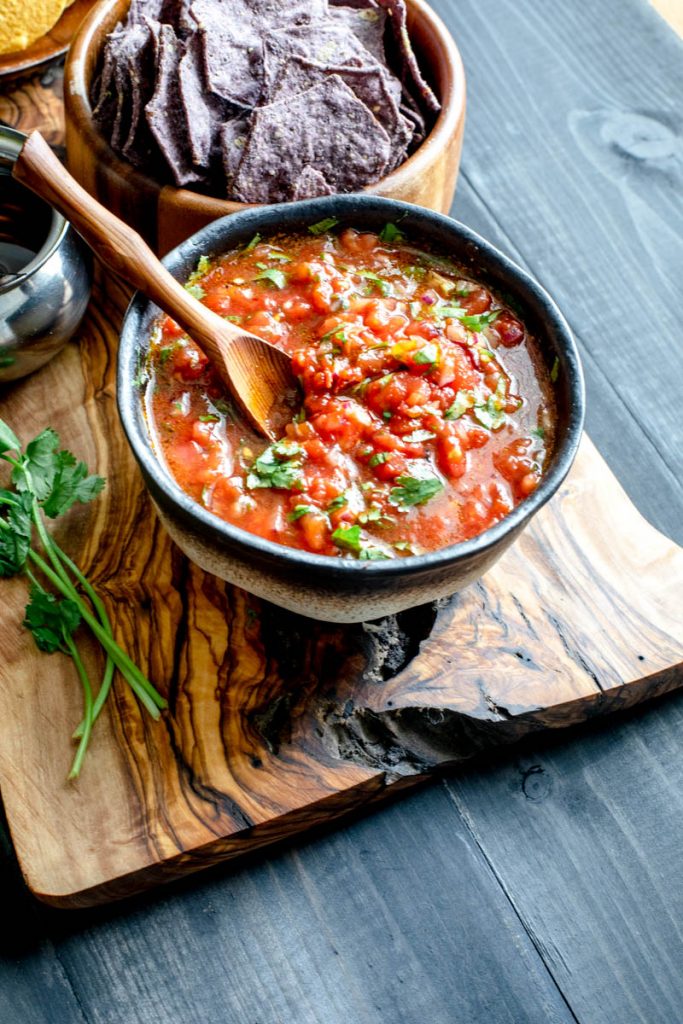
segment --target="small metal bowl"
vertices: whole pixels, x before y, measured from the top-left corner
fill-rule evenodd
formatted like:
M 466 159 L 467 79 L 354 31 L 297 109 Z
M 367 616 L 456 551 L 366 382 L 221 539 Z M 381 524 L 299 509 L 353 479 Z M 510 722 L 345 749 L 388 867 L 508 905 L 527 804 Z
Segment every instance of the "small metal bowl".
M 90 295 L 92 276 L 92 263 L 90 253 L 69 224 L 62 216 L 11 177 L 12 169 L 26 137 L 22 132 L 0 126 L 0 383 L 18 379 L 38 369 L 63 348 L 77 328 L 85 312 Z

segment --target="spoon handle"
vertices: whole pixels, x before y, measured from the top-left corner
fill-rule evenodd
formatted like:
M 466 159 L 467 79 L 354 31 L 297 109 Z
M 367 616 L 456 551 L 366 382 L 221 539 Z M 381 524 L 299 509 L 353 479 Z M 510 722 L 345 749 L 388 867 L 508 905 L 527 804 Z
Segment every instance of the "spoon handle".
M 27 139 L 14 166 L 13 176 L 66 217 L 99 258 L 113 271 L 145 294 L 180 325 L 215 364 L 225 360 L 225 347 L 219 347 L 215 339 L 218 334 L 226 341 L 236 341 L 245 333 L 198 303 L 160 262 L 139 234 L 94 199 L 71 175 L 59 161 L 38 131 L 34 131 Z

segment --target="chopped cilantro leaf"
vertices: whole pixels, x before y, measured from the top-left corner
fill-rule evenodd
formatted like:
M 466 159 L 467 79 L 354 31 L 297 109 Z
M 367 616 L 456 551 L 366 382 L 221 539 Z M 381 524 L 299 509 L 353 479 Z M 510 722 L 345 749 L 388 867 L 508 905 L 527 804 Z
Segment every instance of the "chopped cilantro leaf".
M 361 528 L 357 525 L 337 528 L 332 534 L 331 539 L 335 545 L 343 549 L 357 553 L 361 552 Z
M 391 488 L 389 502 L 401 511 L 405 511 L 412 506 L 424 504 L 442 490 L 444 485 L 438 478 L 434 477 L 419 479 L 408 476 L 402 476 L 397 479 L 398 486 Z
M 542 440 L 543 440 L 545 436 L 545 432 L 543 427 L 537 427 L 531 429 L 530 433 L 534 436 Z
M 346 493 L 342 493 L 336 497 L 331 501 L 327 507 L 327 511 L 333 511 L 341 508 L 348 503 L 348 499 Z
M 205 423 L 220 422 L 220 418 L 213 414 L 204 414 L 206 415 L 201 415 L 197 418 L 200 422 Z
M 461 390 L 457 392 L 456 397 L 452 405 L 448 408 L 444 414 L 444 419 L 449 420 L 459 419 L 466 411 L 474 406 L 476 401 L 475 393 Z
M 339 223 L 338 219 L 330 217 L 308 226 L 308 231 L 315 236 L 320 235 L 330 230 Z
M 279 290 L 283 289 L 287 283 L 287 278 L 283 271 L 275 268 L 268 268 L 261 271 L 254 279 L 255 281 L 266 280 L 272 283 Z
M 378 560 L 387 560 L 391 558 L 391 556 L 382 550 L 371 546 L 362 547 L 359 553 L 359 560 L 367 560 L 371 561 Z
M 420 365 L 433 365 L 437 363 L 439 358 L 439 349 L 434 343 L 428 343 L 416 351 L 413 357 L 413 363 Z
M 378 289 L 382 296 L 386 297 L 392 295 L 392 287 L 390 283 L 371 271 L 365 270 L 357 270 L 356 272 L 357 276 L 367 280 Z
M 249 488 L 301 489 L 301 468 L 304 452 L 300 445 L 295 442 L 285 441 L 278 441 L 266 448 L 254 462 L 247 477 L 247 484 Z
M 393 414 L 391 410 L 385 409 L 382 413 L 382 418 L 386 421 L 392 420 L 391 419 Z
M 498 399 L 494 395 L 490 395 L 485 403 L 475 405 L 474 410 L 474 415 L 480 424 L 486 428 L 494 431 L 500 428 L 504 424 L 506 417 Z
M 475 315 L 463 315 L 459 316 L 460 322 L 468 329 L 474 331 L 480 331 L 485 327 L 493 323 L 500 313 L 500 310 L 495 310 L 487 313 L 483 313 Z
M 558 356 L 556 357 L 553 364 L 550 374 L 550 379 L 554 384 L 557 380 L 559 375 L 559 369 L 560 365 Z
M 303 516 L 316 510 L 314 506 L 299 504 L 290 512 L 289 512 L 287 517 L 290 522 L 295 522 Z
M 261 240 L 261 235 L 257 232 L 252 238 L 245 246 L 243 251 L 246 252 L 252 251 Z
M 404 235 L 394 223 L 388 222 L 383 228 L 379 235 L 381 241 L 389 243 L 402 241 L 404 239 Z
M 373 467 L 379 465 L 386 463 L 389 459 L 391 455 L 387 452 L 377 452 L 371 457 L 369 461 L 369 465 Z

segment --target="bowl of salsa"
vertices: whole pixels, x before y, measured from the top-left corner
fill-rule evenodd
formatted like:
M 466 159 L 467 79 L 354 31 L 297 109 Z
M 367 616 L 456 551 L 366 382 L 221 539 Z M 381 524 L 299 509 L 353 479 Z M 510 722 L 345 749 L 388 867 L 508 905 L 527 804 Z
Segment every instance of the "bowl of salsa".
M 360 194 L 254 208 L 204 227 L 165 258 L 166 267 L 206 306 L 288 352 L 302 388 L 289 397 L 276 442 L 250 431 L 207 359 L 177 325 L 139 294 L 133 298 L 123 325 L 118 368 L 119 405 L 124 428 L 163 522 L 182 550 L 204 569 L 273 602 L 318 619 L 360 622 L 451 594 L 484 574 L 555 491 L 570 468 L 581 434 L 585 404 L 581 368 L 572 334 L 554 302 L 536 282 L 483 239 L 448 217 L 399 202 Z

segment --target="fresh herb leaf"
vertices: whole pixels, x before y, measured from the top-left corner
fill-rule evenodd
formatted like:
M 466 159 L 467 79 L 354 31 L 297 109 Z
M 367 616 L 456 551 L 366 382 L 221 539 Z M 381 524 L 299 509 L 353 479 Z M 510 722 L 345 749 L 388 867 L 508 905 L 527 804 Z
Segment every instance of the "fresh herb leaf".
M 25 568 L 31 542 L 32 530 L 32 521 L 31 517 L 32 499 L 30 492 L 17 493 L 3 490 L 0 494 L 0 503 L 7 508 L 7 517 L 0 517 L 0 577 L 13 577 Z
M 439 349 L 434 343 L 428 343 L 416 351 L 413 357 L 413 362 L 418 365 L 435 365 L 439 359 Z
M 287 518 L 291 523 L 296 521 L 308 513 L 316 511 L 316 507 L 309 505 L 299 504 L 290 512 L 289 511 Z
M 198 417 L 199 422 L 206 423 L 220 422 L 220 418 L 218 416 L 211 414 L 205 414 Z
M 407 476 L 400 476 L 397 481 L 398 486 L 393 487 L 390 492 L 389 502 L 401 511 L 405 511 L 410 507 L 423 504 L 443 490 L 444 485 L 438 478 L 432 477 L 420 479 Z
M 383 228 L 379 235 L 380 240 L 387 243 L 400 242 L 404 240 L 404 235 L 394 223 L 388 222 Z
M 435 313 L 442 318 L 453 318 L 462 319 L 465 315 L 465 311 L 460 305 L 443 305 L 436 308 Z
M 368 560 L 372 561 L 377 560 L 387 560 L 391 558 L 389 554 L 378 548 L 370 546 L 361 547 L 359 554 L 359 561 Z
M 334 511 L 339 509 L 343 507 L 348 503 L 348 499 L 346 493 L 342 493 L 336 497 L 331 501 L 327 507 L 327 511 Z
M 558 357 L 556 357 L 553 364 L 550 374 L 550 381 L 554 383 L 558 380 L 560 363 Z
M 269 488 L 290 490 L 296 488 L 301 489 L 301 468 L 304 455 L 304 451 L 298 443 L 290 441 L 277 441 L 271 445 L 255 460 L 247 477 L 247 486 L 252 489 L 259 488 Z
M 474 406 L 476 401 L 476 396 L 471 392 L 460 390 L 456 394 L 453 404 L 448 408 L 444 414 L 444 419 L 449 420 L 455 420 L 460 418 L 466 411 Z
M 386 421 L 392 420 L 391 419 L 393 414 L 391 410 L 385 409 L 382 413 L 382 418 Z
M 9 450 L 18 452 L 21 451 L 21 443 L 9 426 L 4 421 L 0 419 L 0 452 L 5 452 Z
M 501 406 L 500 402 L 495 395 L 490 395 L 485 403 L 475 405 L 474 410 L 474 415 L 480 424 L 486 428 L 494 431 L 500 428 L 504 423 L 506 419 L 505 413 Z
M 25 610 L 24 625 L 30 630 L 39 649 L 51 653 L 59 649 L 65 650 L 65 636 L 73 634 L 81 623 L 81 615 L 78 605 L 70 599 L 58 599 L 52 594 L 33 585 L 30 594 L 30 601 Z
M 530 433 L 534 436 L 542 440 L 543 440 L 545 436 L 545 432 L 543 427 L 537 427 L 531 429 Z
M 392 287 L 390 283 L 371 271 L 367 270 L 356 270 L 355 273 L 360 277 L 367 280 L 378 289 L 382 296 L 386 297 L 392 295 Z
M 357 525 L 340 527 L 333 532 L 331 536 L 332 542 L 337 546 L 343 549 L 357 553 L 361 552 L 361 528 Z
M 330 217 L 308 226 L 308 231 L 315 236 L 320 235 L 330 230 L 339 223 L 338 219 Z
M 372 467 L 386 463 L 390 457 L 390 453 L 386 452 L 377 452 L 371 457 L 368 464 Z
M 266 280 L 272 283 L 279 290 L 283 289 L 287 283 L 287 278 L 284 272 L 275 268 L 267 268 L 257 275 L 254 279 L 255 281 Z
M 495 310 L 488 312 L 475 315 L 462 315 L 458 317 L 460 321 L 467 329 L 478 332 L 493 323 L 500 313 L 500 310 Z
M 38 500 L 42 501 L 48 496 L 51 490 L 56 470 L 56 450 L 59 444 L 59 438 L 54 430 L 48 428 L 35 437 L 26 447 L 25 453 L 20 459 L 21 467 L 15 467 L 12 474 L 12 481 L 18 490 L 33 490 Z
M 243 252 L 247 252 L 252 251 L 261 240 L 261 235 L 257 232 L 248 243 L 244 247 Z
M 55 453 L 55 471 L 50 492 L 42 503 L 42 510 L 49 518 L 56 518 L 65 512 L 76 502 L 86 504 L 99 494 L 104 486 L 104 478 L 94 475 L 89 475 L 85 463 L 77 461 L 71 453 L 65 450 Z

